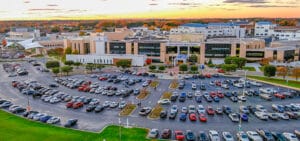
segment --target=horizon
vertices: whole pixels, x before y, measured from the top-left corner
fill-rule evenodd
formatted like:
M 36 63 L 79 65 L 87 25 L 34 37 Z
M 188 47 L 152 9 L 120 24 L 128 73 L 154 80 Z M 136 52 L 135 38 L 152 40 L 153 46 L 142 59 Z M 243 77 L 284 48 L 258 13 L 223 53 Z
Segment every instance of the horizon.
M 6 4 L 0 5 L 0 21 L 42 21 L 65 20 L 108 20 L 145 19 L 231 19 L 264 18 L 299 18 L 300 14 L 299 10 L 300 6 L 300 1 L 296 0 L 167 0 L 163 1 L 159 0 L 125 0 L 121 1 L 113 0 L 91 0 L 87 1 L 75 0 L 12 0 L 5 2 Z

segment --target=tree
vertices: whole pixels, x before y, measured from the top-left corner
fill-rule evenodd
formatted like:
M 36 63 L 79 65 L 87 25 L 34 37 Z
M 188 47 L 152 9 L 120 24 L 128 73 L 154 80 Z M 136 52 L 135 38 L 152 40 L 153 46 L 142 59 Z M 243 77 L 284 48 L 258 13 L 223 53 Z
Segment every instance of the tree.
M 268 58 L 263 58 L 262 60 L 261 58 L 260 65 L 265 66 L 265 65 L 269 65 L 269 62 L 272 61 Z
M 77 69 L 81 64 L 80 62 L 79 62 L 74 62 L 74 67 L 75 65 Z
M 225 72 L 236 71 L 237 67 L 237 65 L 235 64 L 222 64 L 221 66 L 222 70 L 227 71 Z
M 79 34 L 79 36 L 84 36 L 85 34 L 85 32 L 84 31 L 80 31 Z
M 210 65 L 214 64 L 213 63 L 211 58 L 210 58 L 207 64 Z
M 240 68 L 241 69 L 244 65 L 245 67 L 246 62 L 247 62 L 246 58 L 236 57 L 226 57 L 224 60 L 225 64 L 236 64 L 238 68 Z
M 74 61 L 70 60 L 64 62 L 65 65 L 69 65 L 70 66 L 74 64 Z
M 164 71 L 165 70 L 165 66 L 159 66 L 159 70 Z
M 128 68 L 131 66 L 131 60 L 123 59 L 124 60 L 120 60 L 115 64 L 119 67 L 122 67 L 123 69 Z
M 46 61 L 46 66 L 48 69 L 51 68 L 60 67 L 60 63 L 57 61 L 48 61 L 47 63 Z
M 264 68 L 264 76 L 270 77 L 275 76 L 276 72 L 276 67 L 271 65 L 266 65 Z
M 294 76 L 297 81 L 298 79 L 298 78 L 300 75 L 300 67 L 295 67 L 297 68 L 293 68 L 292 72 L 292 76 Z
M 52 67 L 52 72 L 57 76 L 58 73 L 60 73 L 60 69 L 57 67 L 53 68 Z
M 157 68 L 155 65 L 151 65 L 150 64 L 149 69 L 153 71 L 154 70 Z
M 100 64 L 96 64 L 95 69 L 96 67 L 99 71 L 100 70 L 105 67 L 104 65 Z
M 90 71 L 91 72 L 95 69 L 95 65 L 91 63 L 87 63 L 89 64 L 86 64 L 85 69 Z
M 79 54 L 78 50 L 75 50 L 71 53 L 74 54 Z
M 190 67 L 190 70 L 194 72 L 198 71 L 198 67 L 195 65 L 194 65 Z
M 187 64 L 182 64 L 179 66 L 179 70 L 182 71 L 187 71 L 188 69 L 188 68 Z
M 72 54 L 72 48 L 71 47 L 67 47 L 65 50 L 65 54 Z
M 278 67 L 276 68 L 277 76 L 282 76 L 283 78 L 284 80 L 287 75 L 288 75 L 288 71 L 287 67 Z
M 189 61 L 194 63 L 197 62 L 198 57 L 196 56 L 198 55 L 193 54 L 189 57 Z
M 71 73 L 73 71 L 73 67 L 69 66 L 63 66 L 62 68 L 61 66 L 61 71 L 65 73 L 66 73 L 67 77 L 70 71 Z

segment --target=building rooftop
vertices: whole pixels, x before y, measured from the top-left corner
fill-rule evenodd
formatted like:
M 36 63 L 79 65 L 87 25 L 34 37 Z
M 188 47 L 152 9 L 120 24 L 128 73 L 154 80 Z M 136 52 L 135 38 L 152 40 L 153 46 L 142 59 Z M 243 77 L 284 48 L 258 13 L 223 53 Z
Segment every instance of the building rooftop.
M 269 21 L 258 21 L 260 22 L 256 22 L 256 24 L 261 25 L 271 25 L 273 23 Z
M 189 27 L 207 27 L 207 24 L 197 23 L 187 23 L 180 26 Z

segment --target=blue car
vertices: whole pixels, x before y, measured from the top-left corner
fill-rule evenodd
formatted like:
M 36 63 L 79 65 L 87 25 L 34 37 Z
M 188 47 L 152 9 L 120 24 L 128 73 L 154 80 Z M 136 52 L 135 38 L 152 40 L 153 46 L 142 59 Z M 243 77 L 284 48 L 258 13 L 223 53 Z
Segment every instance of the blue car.
M 202 97 L 200 96 L 196 96 L 195 99 L 197 103 L 201 103 L 202 101 Z
M 181 121 L 186 121 L 187 115 L 185 113 L 181 113 L 179 117 Z
M 220 101 L 219 97 L 216 96 L 212 99 L 216 102 L 219 102 Z
M 232 96 L 231 92 L 228 91 L 223 94 L 227 97 L 231 97 Z
M 248 115 L 246 114 L 240 114 L 240 117 L 242 121 L 248 121 Z
M 39 121 L 40 119 L 40 121 L 45 123 L 46 122 L 51 118 L 53 117 L 51 116 L 48 115 L 40 117 Z

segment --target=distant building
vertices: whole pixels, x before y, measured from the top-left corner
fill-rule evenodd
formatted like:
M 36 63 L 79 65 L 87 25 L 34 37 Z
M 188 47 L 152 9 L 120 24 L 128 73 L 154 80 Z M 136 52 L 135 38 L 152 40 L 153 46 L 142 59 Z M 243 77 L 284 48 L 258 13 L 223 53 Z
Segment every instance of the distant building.
M 272 33 L 271 28 L 272 30 L 275 26 L 276 28 L 276 24 L 271 23 L 273 22 L 265 21 L 259 21 L 261 22 L 256 22 L 255 25 L 255 36 L 258 37 L 267 37 L 272 35 Z
M 40 36 L 40 30 L 33 28 L 11 28 L 9 32 L 8 31 L 6 40 L 9 42 L 17 42 L 22 41 L 33 38 L 39 38 Z

